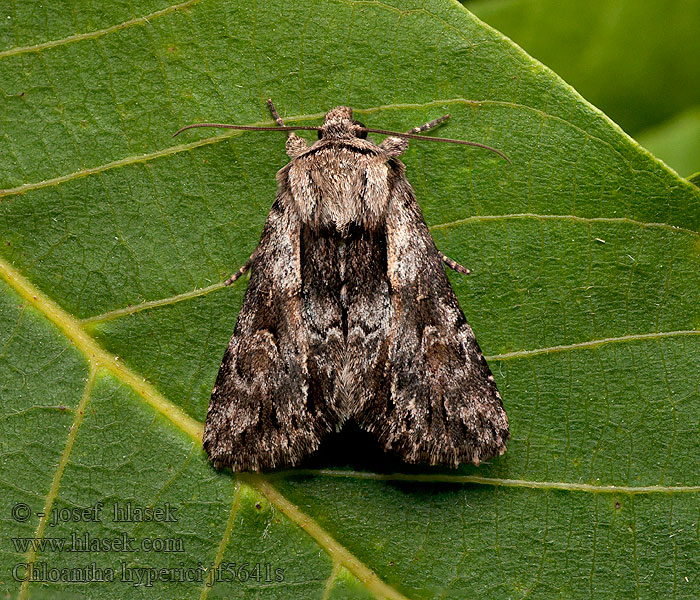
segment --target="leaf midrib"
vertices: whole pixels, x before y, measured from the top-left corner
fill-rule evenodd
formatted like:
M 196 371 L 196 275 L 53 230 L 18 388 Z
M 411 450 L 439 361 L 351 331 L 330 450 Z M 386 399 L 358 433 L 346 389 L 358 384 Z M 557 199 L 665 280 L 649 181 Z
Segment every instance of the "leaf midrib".
M 131 388 L 152 407 L 167 418 L 177 427 L 201 445 L 203 425 L 192 418 L 163 396 L 151 385 L 119 362 L 118 358 L 107 352 L 81 328 L 79 322 L 48 297 L 43 294 L 28 280 L 8 263 L 0 258 L 0 276 L 23 298 L 60 329 L 87 358 L 91 373 L 81 401 L 76 410 L 76 416 L 45 501 L 44 515 L 48 515 L 59 488 L 62 475 L 70 456 L 74 440 L 77 435 L 83 412 L 83 404 L 87 404 L 94 379 L 100 369 L 106 369 Z M 314 539 L 329 555 L 352 573 L 378 598 L 386 598 L 392 600 L 408 600 L 402 594 L 382 581 L 375 573 L 338 542 L 310 517 L 304 514 L 273 487 L 263 476 L 239 474 L 239 479 L 261 493 L 293 522 Z M 42 535 L 46 524 L 45 519 L 40 521 L 37 530 L 37 539 Z M 29 582 L 24 582 L 19 597 L 26 598 Z M 30 564 L 34 559 L 35 553 L 31 549 L 27 560 Z

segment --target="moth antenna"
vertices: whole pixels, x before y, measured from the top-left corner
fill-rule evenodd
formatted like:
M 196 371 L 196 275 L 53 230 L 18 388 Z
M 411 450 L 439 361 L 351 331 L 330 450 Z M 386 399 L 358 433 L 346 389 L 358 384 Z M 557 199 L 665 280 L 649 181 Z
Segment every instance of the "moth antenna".
M 194 128 L 200 128 L 204 127 L 211 128 L 219 128 L 240 130 L 253 131 L 287 131 L 302 130 L 317 131 L 320 127 L 304 126 L 283 126 L 285 127 L 275 126 L 271 127 L 267 126 L 253 126 L 237 125 L 214 123 L 197 123 L 185 126 L 174 133 L 172 137 L 179 135 L 183 131 Z
M 512 166 L 512 161 L 501 151 L 490 146 L 476 142 L 446 138 L 419 135 L 411 133 L 396 132 L 387 130 L 379 129 L 364 128 L 362 131 L 370 133 L 376 133 L 404 138 L 449 143 L 472 146 L 488 150 L 495 153 L 507 161 Z
M 502 152 L 490 146 L 476 142 L 429 136 L 419 135 L 412 133 L 396 132 L 387 130 L 367 128 L 366 127 L 361 130 L 368 133 L 375 133 L 405 138 L 465 145 L 481 148 L 495 153 L 500 156 L 512 165 L 512 161 Z M 197 123 L 185 126 L 174 133 L 172 137 L 174 137 L 186 130 L 196 128 L 219 128 L 250 131 L 280 131 L 285 132 L 299 130 L 318 131 L 321 127 L 305 126 L 250 126 L 215 123 Z M 440 119 L 445 120 L 447 116 Z

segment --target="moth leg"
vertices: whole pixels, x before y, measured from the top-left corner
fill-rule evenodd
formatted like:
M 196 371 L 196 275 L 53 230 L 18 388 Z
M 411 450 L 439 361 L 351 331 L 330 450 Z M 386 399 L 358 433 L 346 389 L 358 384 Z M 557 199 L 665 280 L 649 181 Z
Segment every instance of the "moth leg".
M 470 274 L 470 270 L 455 261 L 438 250 L 438 253 L 442 261 L 449 267 L 457 272 L 462 274 L 469 275 Z
M 286 143 L 286 153 L 292 158 L 294 158 L 303 152 L 309 147 L 305 139 L 297 135 L 292 131 L 288 131 L 288 139 Z M 267 103 L 273 118 L 279 126 L 283 127 L 286 125 L 279 115 L 271 99 L 267 98 Z
M 427 131 L 436 127 L 451 117 L 447 114 L 426 123 L 420 126 L 415 127 L 405 133 L 412 134 L 418 134 Z
M 225 286 L 228 286 L 235 282 L 235 281 L 248 271 L 254 259 L 255 251 L 239 270 L 231 275 L 224 283 Z
M 271 112 L 272 116 L 275 121 L 279 126 L 284 127 L 285 124 L 279 115 L 271 99 L 269 97 L 266 101 Z M 294 134 L 290 130 L 289 135 Z
M 379 147 L 383 149 L 386 154 L 391 157 L 396 157 L 401 155 L 408 147 L 408 140 L 404 138 L 390 136 L 383 140 Z M 435 119 L 420 126 L 413 128 L 405 133 L 412 134 L 418 134 L 436 127 L 451 117 L 449 114 Z
M 378 146 L 390 157 L 397 157 L 404 153 L 408 147 L 409 143 L 407 139 L 393 136 L 389 136 L 382 141 Z

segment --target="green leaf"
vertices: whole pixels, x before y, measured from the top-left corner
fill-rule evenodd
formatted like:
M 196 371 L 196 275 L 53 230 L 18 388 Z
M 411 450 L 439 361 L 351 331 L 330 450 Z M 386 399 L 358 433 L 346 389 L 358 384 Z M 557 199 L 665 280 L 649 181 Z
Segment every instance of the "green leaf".
M 530 54 L 551 68 L 633 136 L 642 130 L 670 119 L 675 115 L 698 103 L 697 86 L 690 83 L 693 73 L 700 71 L 700 55 L 697 51 L 698 25 L 700 21 L 700 3 L 683 0 L 673 0 L 661 3 L 650 0 L 590 0 L 586 2 L 563 2 L 555 0 L 471 0 L 465 3 L 477 16 L 507 35 Z
M 698 532 L 700 397 L 700 190 L 667 169 L 559 78 L 453 2 L 243 2 L 199 0 L 171 6 L 156 0 L 117 4 L 102 12 L 80 1 L 69 12 L 36 2 L 14 3 L 0 29 L 0 84 L 4 135 L 0 144 L 0 399 L 0 508 L 2 533 L 0 590 L 8 597 L 229 598 L 406 598 L 697 597 L 700 589 Z M 337 448 L 307 468 L 253 478 L 217 472 L 207 463 L 199 442 L 209 394 L 241 303 L 245 280 L 227 289 L 221 284 L 252 252 L 274 196 L 276 171 L 286 163 L 283 134 L 196 131 L 171 139 L 178 126 L 204 120 L 270 124 L 264 101 L 269 96 L 291 124 L 317 124 L 326 109 L 348 103 L 367 125 L 404 130 L 450 111 L 441 135 L 487 143 L 507 153 L 514 165 L 478 149 L 414 142 L 405 157 L 408 173 L 440 250 L 471 268 L 473 276 L 449 276 L 497 379 L 512 426 L 507 454 L 490 464 L 456 471 L 404 467 L 375 449 Z M 113 546 L 111 551 L 72 552 L 23 548 L 22 543 L 69 540 L 72 533 Z M 175 511 L 176 520 L 115 522 L 112 511 L 128 505 Z M 99 518 L 55 523 L 52 516 L 100 504 Z M 93 578 L 114 568 L 116 582 L 69 583 L 91 565 Z M 138 548 L 155 540 L 167 549 L 132 551 L 113 542 L 125 536 Z M 206 586 L 206 567 L 236 578 Z M 27 562 L 35 566 L 35 581 L 20 582 Z
M 640 144 L 647 148 L 656 156 L 662 159 L 684 177 L 693 174 L 700 166 L 700 106 L 696 106 L 683 112 L 667 122 L 639 133 L 636 137 Z

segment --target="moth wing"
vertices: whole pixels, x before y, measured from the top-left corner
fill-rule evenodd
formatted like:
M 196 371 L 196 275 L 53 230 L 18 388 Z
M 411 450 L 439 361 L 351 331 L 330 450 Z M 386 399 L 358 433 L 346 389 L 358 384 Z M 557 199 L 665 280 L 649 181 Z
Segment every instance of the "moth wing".
M 307 336 L 302 311 L 300 263 L 300 224 L 291 204 L 292 199 L 286 188 L 281 187 L 267 220 L 253 258 L 250 280 L 232 337 L 225 353 L 210 400 L 203 438 L 203 446 L 215 466 L 231 466 L 234 471 L 266 469 L 296 463 L 317 448 L 324 433 L 332 429 L 337 419 L 322 401 L 309 401 L 309 385 Z
M 388 328 L 388 355 L 383 393 L 375 394 L 362 407 L 355 419 L 367 430 L 374 433 L 384 447 L 397 453 L 406 461 L 455 466 L 463 462 L 480 463 L 504 452 L 509 435 L 508 421 L 494 379 L 448 280 L 435 244 L 424 221 L 410 185 L 404 177 L 398 177 L 395 182 L 387 217 L 386 235 L 387 271 L 392 296 L 392 311 Z

